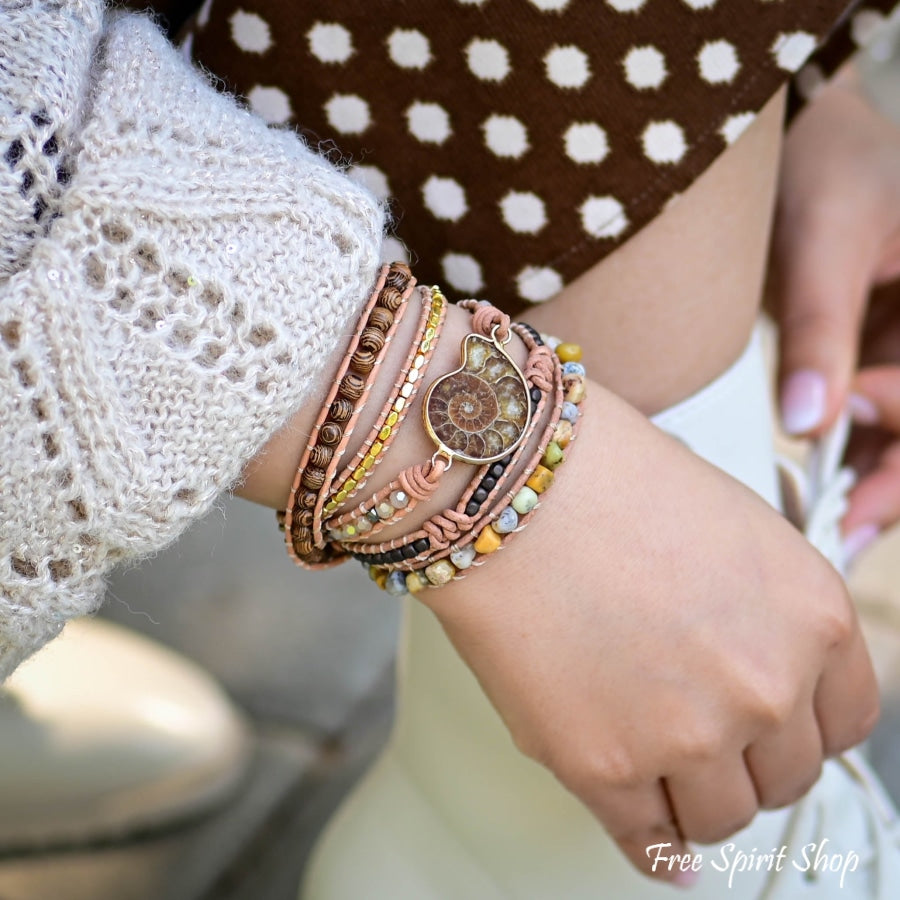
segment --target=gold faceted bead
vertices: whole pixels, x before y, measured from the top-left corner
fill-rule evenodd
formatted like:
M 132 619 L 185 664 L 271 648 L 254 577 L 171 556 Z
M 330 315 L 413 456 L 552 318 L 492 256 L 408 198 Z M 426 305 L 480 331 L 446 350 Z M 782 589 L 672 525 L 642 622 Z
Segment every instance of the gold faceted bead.
M 495 531 L 489 524 L 483 529 L 474 543 L 474 547 L 477 553 L 482 554 L 489 554 L 495 552 L 502 545 L 502 536 Z
M 427 567 L 424 571 L 425 576 L 432 585 L 439 586 L 447 583 L 452 580 L 457 571 L 448 560 L 440 560 Z
M 554 478 L 554 472 L 542 465 L 538 465 L 533 473 L 526 482 L 527 486 L 539 494 L 543 493 L 552 483 Z
M 558 345 L 555 352 L 561 362 L 579 362 L 582 358 L 582 349 L 579 344 L 565 342 Z

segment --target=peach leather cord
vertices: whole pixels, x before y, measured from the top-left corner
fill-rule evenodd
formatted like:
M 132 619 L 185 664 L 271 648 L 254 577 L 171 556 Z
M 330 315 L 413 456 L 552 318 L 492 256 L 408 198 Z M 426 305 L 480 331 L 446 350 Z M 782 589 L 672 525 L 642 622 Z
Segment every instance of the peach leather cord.
M 408 513 L 419 503 L 430 498 L 439 486 L 441 477 L 452 461 L 452 457 L 439 450 L 428 461 L 406 468 L 385 488 L 377 496 L 381 503 L 394 492 L 401 491 L 411 500 L 406 507 L 396 510 L 392 521 L 397 521 Z M 463 339 L 463 344 L 472 336 L 489 337 L 504 342 L 510 339 L 510 317 L 492 306 L 487 301 L 463 300 L 457 305 L 472 312 L 472 331 Z M 322 548 L 329 546 L 333 552 L 338 550 L 340 542 L 321 536 L 315 546 Z
M 446 318 L 447 301 L 439 289 L 419 286 L 418 290 L 422 303 L 422 311 L 416 334 L 398 378 L 375 423 L 354 458 L 337 479 L 323 510 L 323 516 L 329 516 L 364 487 L 374 468 L 384 459 L 422 384 Z M 348 529 L 348 538 L 357 533 L 354 522 L 366 513 L 362 503 L 360 510 L 352 510 L 325 522 L 324 527 L 333 530 L 337 528 Z M 323 541 L 323 528 L 317 520 L 314 524 L 314 540 L 317 544 Z
M 384 354 L 406 308 L 406 300 L 416 283 L 408 267 L 400 262 L 384 267 L 364 309 L 298 466 L 284 512 L 278 514 L 279 525 L 284 528 L 287 553 L 299 566 L 314 567 L 330 564 L 328 552 L 315 546 L 312 539 L 312 527 L 338 463 L 364 404 L 366 393 L 373 383 Z
M 514 534 L 526 527 L 540 504 L 538 499 L 552 484 L 555 470 L 565 459 L 562 449 L 568 447 L 577 436 L 584 394 L 584 370 L 578 363 L 579 373 L 569 375 L 557 366 L 554 411 L 528 464 L 507 491 L 504 499 L 510 506 L 501 503 L 460 540 L 425 559 L 390 565 L 373 565 L 369 567 L 370 576 L 383 588 L 395 596 L 414 594 L 425 588 L 436 587 L 462 577 L 468 568 L 481 566 L 489 555 L 506 547 Z M 509 513 L 513 519 L 502 528 L 498 528 L 498 524 Z M 562 440 L 562 447 L 556 442 Z
M 361 561 L 378 565 L 420 562 L 424 554 L 442 550 L 487 520 L 479 516 L 480 509 L 491 502 L 502 490 L 508 474 L 516 468 L 527 441 L 523 441 L 512 454 L 499 461 L 480 466 L 455 508 L 446 509 L 430 518 L 416 532 L 378 544 L 341 538 L 335 541 L 339 547 Z M 530 401 L 533 405 L 532 422 L 540 417 L 544 408 L 544 397 L 553 388 L 556 369 L 552 352 L 542 344 L 536 332 L 527 325 L 517 323 L 510 326 L 521 338 L 530 351 L 523 375 L 531 386 Z M 414 467 L 404 472 L 374 497 L 375 508 L 394 490 L 401 489 L 411 497 L 410 505 L 398 512 L 405 515 L 416 503 L 430 496 L 429 483 L 423 491 L 413 478 L 419 474 L 420 467 Z M 482 317 L 483 327 L 493 328 L 497 323 L 491 307 L 482 306 L 478 309 L 489 314 Z M 422 469 L 423 476 L 429 479 L 431 464 L 427 462 Z M 403 516 L 397 515 L 383 524 L 398 520 Z M 440 465 L 444 457 L 437 457 L 435 465 Z

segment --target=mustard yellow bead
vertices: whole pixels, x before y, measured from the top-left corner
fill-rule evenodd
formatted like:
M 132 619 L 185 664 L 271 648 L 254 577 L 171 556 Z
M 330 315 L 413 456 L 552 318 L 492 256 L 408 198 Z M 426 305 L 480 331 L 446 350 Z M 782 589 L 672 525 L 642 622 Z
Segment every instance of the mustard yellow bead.
M 379 588 L 384 589 L 388 578 L 388 571 L 384 569 L 373 566 L 369 569 L 370 577 L 376 584 Z
M 483 529 L 474 543 L 474 547 L 477 553 L 482 554 L 489 554 L 494 552 L 502 545 L 502 536 L 495 531 L 489 524 Z
M 527 486 L 539 494 L 543 493 L 552 483 L 554 478 L 554 473 L 548 468 L 542 465 L 538 465 L 533 473 L 526 482 Z
M 554 431 L 553 440 L 561 448 L 565 449 L 573 438 L 574 434 L 574 429 L 572 423 L 566 420 L 560 420 Z
M 577 362 L 581 360 L 582 356 L 582 349 L 579 345 L 572 343 L 562 343 L 557 346 L 555 353 L 561 362 Z
M 562 449 L 555 441 L 550 441 L 541 459 L 541 464 L 547 468 L 553 470 L 564 461 L 564 455 Z
M 430 583 L 417 572 L 411 572 L 406 575 L 406 587 L 408 592 L 412 594 L 416 594 L 425 588 Z

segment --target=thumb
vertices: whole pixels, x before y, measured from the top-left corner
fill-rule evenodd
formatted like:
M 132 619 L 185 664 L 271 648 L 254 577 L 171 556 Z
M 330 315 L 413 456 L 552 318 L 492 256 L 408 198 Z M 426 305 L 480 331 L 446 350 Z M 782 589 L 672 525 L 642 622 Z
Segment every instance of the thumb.
M 773 266 L 771 287 L 779 330 L 780 357 L 779 396 L 782 424 L 788 435 L 819 434 L 836 419 L 846 400 L 851 379 L 856 367 L 860 334 L 874 262 L 870 257 L 872 243 L 847 226 L 847 215 L 827 215 L 820 209 L 815 221 L 802 229 L 777 228 L 773 244 Z

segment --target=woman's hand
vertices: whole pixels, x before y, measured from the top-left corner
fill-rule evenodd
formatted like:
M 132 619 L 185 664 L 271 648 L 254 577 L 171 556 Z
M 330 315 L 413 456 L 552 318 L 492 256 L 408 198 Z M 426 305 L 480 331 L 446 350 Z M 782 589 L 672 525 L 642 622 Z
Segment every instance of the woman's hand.
M 852 70 L 844 71 L 795 120 L 785 140 L 769 278 L 769 299 L 780 327 L 781 405 L 785 429 L 792 434 L 819 434 L 832 424 L 847 401 L 860 350 L 860 339 L 871 290 L 900 276 L 900 128 L 880 114 L 864 97 Z
M 715 842 L 745 826 L 759 809 L 786 805 L 805 793 L 818 776 L 823 758 L 862 741 L 876 720 L 878 705 L 875 681 L 851 603 L 839 576 L 796 530 L 751 491 L 696 456 L 599 386 L 592 385 L 582 432 L 532 523 L 507 549 L 465 580 L 418 595 L 430 606 L 505 721 L 519 749 L 546 766 L 597 815 L 635 866 L 649 874 L 648 844 L 672 842 L 672 853 L 687 852 L 686 841 Z M 673 880 L 677 873 L 657 871 L 656 876 Z

